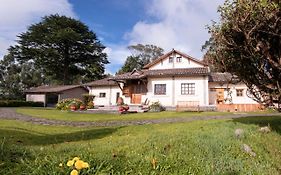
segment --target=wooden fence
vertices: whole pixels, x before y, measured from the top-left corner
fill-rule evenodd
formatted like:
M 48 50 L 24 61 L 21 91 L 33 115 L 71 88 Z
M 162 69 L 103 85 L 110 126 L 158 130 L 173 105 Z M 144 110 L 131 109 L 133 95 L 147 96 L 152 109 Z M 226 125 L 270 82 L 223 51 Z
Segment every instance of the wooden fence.
M 217 104 L 217 111 L 224 112 L 252 112 L 262 110 L 265 108 L 262 105 L 258 104 Z

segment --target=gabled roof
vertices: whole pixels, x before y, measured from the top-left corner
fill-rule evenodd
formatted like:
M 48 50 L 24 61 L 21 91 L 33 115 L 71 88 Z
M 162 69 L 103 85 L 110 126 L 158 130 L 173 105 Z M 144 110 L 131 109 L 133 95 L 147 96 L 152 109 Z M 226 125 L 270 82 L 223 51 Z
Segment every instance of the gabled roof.
M 110 80 L 123 80 L 136 79 L 140 79 L 148 77 L 158 77 L 177 76 L 198 76 L 207 75 L 209 74 L 209 70 L 207 67 L 203 67 L 201 68 L 186 68 L 168 69 L 149 70 L 148 71 L 147 69 L 136 71 L 126 73 L 118 75 L 117 75 L 114 77 L 110 78 Z
M 169 69 L 165 69 L 149 70 L 145 72 L 146 76 L 195 76 L 208 75 L 209 71 L 209 69 L 204 67 L 200 68 L 185 68 Z
M 151 67 L 160 62 L 168 57 L 173 54 L 177 54 L 182 56 L 183 57 L 193 61 L 203 66 L 207 66 L 207 64 L 203 63 L 203 62 L 192 57 L 179 51 L 173 49 L 172 51 L 168 52 L 168 53 L 161 56 L 152 62 L 144 66 L 144 69 L 147 69 Z
M 84 84 L 86 86 L 91 86 L 89 87 L 98 86 L 113 86 L 117 85 L 117 83 L 113 81 L 108 80 L 111 78 L 105 78 L 103 79 L 102 79 L 94 81 Z
M 88 91 L 86 88 L 80 85 L 54 85 L 50 86 L 48 85 L 44 85 L 42 86 L 36 87 L 26 90 L 25 93 L 60 93 L 64 91 L 76 88 L 82 88 Z

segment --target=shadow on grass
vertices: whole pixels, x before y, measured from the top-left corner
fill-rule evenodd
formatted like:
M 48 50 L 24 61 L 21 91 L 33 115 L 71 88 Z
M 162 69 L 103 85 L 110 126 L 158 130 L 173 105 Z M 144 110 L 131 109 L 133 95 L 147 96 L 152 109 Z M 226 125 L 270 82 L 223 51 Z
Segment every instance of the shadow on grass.
M 118 127 L 116 128 L 103 128 L 86 130 L 75 132 L 68 133 L 52 134 L 40 133 L 25 129 L 12 128 L 4 129 L 0 129 L 1 137 L 3 138 L 7 138 L 8 143 L 13 143 L 17 145 L 47 145 L 63 143 L 80 141 L 84 141 L 103 138 L 115 132 L 122 127 Z
M 276 133 L 281 134 L 281 113 L 280 116 L 265 116 L 249 117 L 239 118 L 233 119 L 233 122 L 237 122 L 245 124 L 254 124 L 259 126 L 260 127 L 268 126 L 269 125 L 273 131 L 278 132 Z

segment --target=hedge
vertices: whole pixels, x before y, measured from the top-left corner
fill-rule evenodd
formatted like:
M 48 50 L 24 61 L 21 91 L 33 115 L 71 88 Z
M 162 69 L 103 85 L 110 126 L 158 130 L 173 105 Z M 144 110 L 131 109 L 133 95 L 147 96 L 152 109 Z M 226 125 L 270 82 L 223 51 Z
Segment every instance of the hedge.
M 0 100 L 0 107 L 44 107 L 44 103 L 42 102 L 36 102 L 28 101 L 12 100 Z

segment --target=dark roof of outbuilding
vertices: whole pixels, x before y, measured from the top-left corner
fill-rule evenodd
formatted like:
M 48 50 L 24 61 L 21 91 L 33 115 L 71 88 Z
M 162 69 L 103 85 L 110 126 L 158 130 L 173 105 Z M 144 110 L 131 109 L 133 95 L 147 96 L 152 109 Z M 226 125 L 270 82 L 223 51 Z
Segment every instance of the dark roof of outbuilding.
M 25 91 L 25 93 L 58 93 L 68 90 L 76 88 L 82 88 L 88 91 L 84 86 L 78 85 L 54 85 L 50 86 L 48 85 L 44 85 L 42 86 L 31 88 Z
M 117 83 L 113 81 L 110 81 L 109 78 L 105 78 L 103 79 L 102 79 L 94 81 L 84 84 L 86 86 L 91 86 L 89 87 L 94 86 L 112 86 L 116 85 L 117 87 Z

